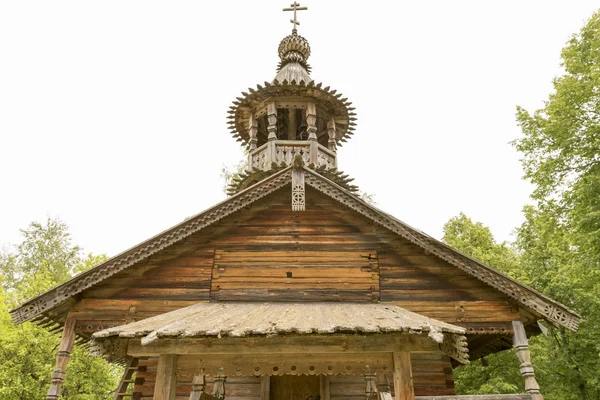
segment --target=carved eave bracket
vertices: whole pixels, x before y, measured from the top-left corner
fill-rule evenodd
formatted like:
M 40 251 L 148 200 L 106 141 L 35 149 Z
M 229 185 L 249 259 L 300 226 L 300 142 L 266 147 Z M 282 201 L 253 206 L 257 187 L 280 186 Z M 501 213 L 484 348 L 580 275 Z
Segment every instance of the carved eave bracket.
M 305 195 L 304 172 L 304 163 L 301 155 L 296 155 L 292 162 L 292 211 L 305 211 Z

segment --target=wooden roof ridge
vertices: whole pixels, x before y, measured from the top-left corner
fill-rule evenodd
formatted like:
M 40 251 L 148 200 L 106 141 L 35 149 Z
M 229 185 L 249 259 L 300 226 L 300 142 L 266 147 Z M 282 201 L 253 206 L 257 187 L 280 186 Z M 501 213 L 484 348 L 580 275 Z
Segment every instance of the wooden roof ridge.
M 464 254 L 448 245 L 401 221 L 387 213 L 368 203 L 352 193 L 309 168 L 305 168 L 305 181 L 308 185 L 341 203 L 386 228 L 398 234 L 424 250 L 435 255 L 489 285 L 499 290 L 514 299 L 527 308 L 542 316 L 553 324 L 563 326 L 571 330 L 577 330 L 581 316 L 567 307 L 534 289 Z
M 163 249 L 185 238 L 254 202 L 291 182 L 291 167 L 287 167 L 252 186 L 203 211 L 120 253 L 84 272 L 42 293 L 10 311 L 14 323 L 19 324 L 31 320 L 52 309 L 68 301 L 71 297 L 76 295 L 95 284 L 141 261 Z

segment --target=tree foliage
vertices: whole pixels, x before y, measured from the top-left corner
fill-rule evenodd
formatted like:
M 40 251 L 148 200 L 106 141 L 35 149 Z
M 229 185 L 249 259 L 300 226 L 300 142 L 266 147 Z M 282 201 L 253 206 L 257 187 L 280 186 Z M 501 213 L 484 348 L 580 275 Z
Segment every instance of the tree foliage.
M 562 64 L 566 73 L 554 80 L 554 92 L 550 95 L 543 108 L 531 114 L 522 108 L 517 108 L 517 118 L 524 136 L 513 143 L 523 156 L 522 161 L 526 176 L 536 186 L 532 198 L 536 202 L 524 210 L 526 221 L 518 230 L 517 245 L 523 257 L 523 264 L 535 287 L 579 312 L 582 316 L 579 330 L 575 332 L 552 328 L 547 339 L 549 348 L 546 355 L 555 367 L 546 369 L 543 379 L 555 386 L 560 381 L 561 392 L 550 399 L 600 399 L 600 346 L 597 339 L 600 334 L 600 13 L 596 12 L 579 32 L 573 36 L 562 52 Z
M 37 295 L 68 279 L 75 273 L 81 272 L 106 259 L 105 255 L 97 256 L 92 254 L 82 257 L 80 248 L 73 244 L 65 224 L 59 220 L 48 218 L 45 224 L 34 222 L 22 231 L 23 240 L 14 251 L 5 250 L 0 253 L 0 345 L 0 399 L 37 400 L 45 397 L 55 365 L 56 354 L 60 337 L 29 322 L 16 326 L 12 323 L 8 310 L 27 299 Z M 89 357 L 86 349 L 76 346 L 70 360 L 61 398 L 72 400 L 99 400 L 112 398 L 120 370 L 106 363 L 102 359 Z
M 524 136 L 513 144 L 521 154 L 525 175 L 534 185 L 533 204 L 524 208 L 525 221 L 516 231 L 517 239 L 512 250 L 513 256 L 498 264 L 507 254 L 490 240 L 491 236 L 480 224 L 474 224 L 463 215 L 453 219 L 446 226 L 444 239 L 453 246 L 513 276 L 566 305 L 582 315 L 579 331 L 575 332 L 549 325 L 548 336 L 540 335 L 530 340 L 535 371 L 546 400 L 581 400 L 600 399 L 600 298 L 600 13 L 596 13 L 568 43 L 562 52 L 563 75 L 554 80 L 554 88 L 543 108 L 532 113 L 517 107 L 517 119 Z M 509 351 L 486 357 L 484 361 L 457 370 L 457 388 L 463 393 L 484 393 L 492 389 L 498 392 L 517 389 L 509 387 L 514 381 L 509 368 L 501 368 Z M 481 376 L 488 376 L 482 383 Z

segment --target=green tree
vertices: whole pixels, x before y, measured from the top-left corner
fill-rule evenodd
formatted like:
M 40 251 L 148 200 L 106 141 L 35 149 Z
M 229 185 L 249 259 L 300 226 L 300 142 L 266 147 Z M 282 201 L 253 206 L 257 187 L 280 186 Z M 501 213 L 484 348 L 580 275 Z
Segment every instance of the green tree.
M 451 218 L 443 227 L 443 241 L 461 252 L 513 277 L 521 277 L 519 262 L 519 258 L 513 247 L 505 242 L 501 243 L 496 242 L 489 228 L 478 222 L 474 222 L 464 214 L 460 212 L 459 216 Z M 522 393 L 524 389 L 524 382 L 519 371 L 519 363 L 513 349 L 489 355 L 482 359 L 477 360 L 468 365 L 459 367 L 455 371 L 455 383 L 458 394 L 495 394 Z
M 105 255 L 99 256 L 89 254 L 85 257 L 81 256 L 79 247 L 72 244 L 66 225 L 59 220 L 50 218 L 43 224 L 32 222 L 27 229 L 22 230 L 23 240 L 13 252 L 4 249 L 0 254 L 0 319 L 0 399 L 36 400 L 45 397 L 55 365 L 56 353 L 60 337 L 29 322 L 16 326 L 12 323 L 8 310 L 24 300 L 39 294 L 71 277 L 73 273 L 81 272 L 106 259 Z M 63 399 L 78 400 L 96 400 L 113 398 L 111 392 L 116 386 L 120 368 L 107 364 L 103 359 L 90 357 L 85 349 L 76 347 L 72 355 L 63 387 Z
M 600 66 L 600 13 L 596 12 L 567 44 L 561 54 L 564 74 L 553 81 L 554 89 L 543 107 L 533 113 L 517 107 L 517 119 L 524 136 L 513 143 L 521 154 L 525 175 L 536 187 L 532 196 L 534 204 L 524 209 L 526 221 L 518 230 L 517 246 L 522 256 L 523 271 L 529 276 L 534 287 L 562 302 L 582 314 L 581 326 L 577 332 L 551 327 L 549 336 L 535 341 L 536 351 L 539 356 L 539 381 L 544 387 L 553 389 L 546 396 L 547 400 L 600 399 L 600 346 L 597 339 L 600 333 Z

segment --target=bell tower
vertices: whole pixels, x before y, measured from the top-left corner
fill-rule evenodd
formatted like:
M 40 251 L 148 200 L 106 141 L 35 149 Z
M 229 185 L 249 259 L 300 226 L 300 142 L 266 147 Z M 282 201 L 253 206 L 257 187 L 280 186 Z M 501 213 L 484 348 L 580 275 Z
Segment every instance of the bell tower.
M 250 88 L 234 101 L 228 112 L 228 122 L 232 135 L 245 146 L 248 153 L 248 169 L 230 188 L 228 193 L 232 194 L 291 164 L 296 155 L 300 155 L 304 164 L 316 170 L 338 178 L 336 183 L 343 181 L 347 184 L 350 180 L 337 170 L 337 148 L 353 134 L 356 123 L 356 115 L 350 101 L 340 93 L 321 83 L 316 83 L 310 76 L 311 68 L 308 62 L 311 52 L 309 42 L 297 33 L 298 22 L 296 12 L 308 9 L 295 2 L 290 7 L 282 10 L 294 12 L 292 33 L 284 38 L 279 44 L 278 51 L 280 60 L 276 75 L 272 81 Z M 354 190 L 354 185 L 347 185 L 347 189 Z

